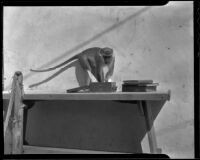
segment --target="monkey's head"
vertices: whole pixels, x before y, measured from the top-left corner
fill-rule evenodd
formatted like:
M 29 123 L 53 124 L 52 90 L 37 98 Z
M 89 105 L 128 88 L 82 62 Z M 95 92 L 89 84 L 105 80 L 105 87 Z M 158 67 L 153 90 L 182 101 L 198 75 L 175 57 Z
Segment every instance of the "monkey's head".
M 102 55 L 104 59 L 104 63 L 106 64 L 110 64 L 113 58 L 113 49 L 106 47 L 104 48 L 102 48 L 101 51 L 101 55 Z

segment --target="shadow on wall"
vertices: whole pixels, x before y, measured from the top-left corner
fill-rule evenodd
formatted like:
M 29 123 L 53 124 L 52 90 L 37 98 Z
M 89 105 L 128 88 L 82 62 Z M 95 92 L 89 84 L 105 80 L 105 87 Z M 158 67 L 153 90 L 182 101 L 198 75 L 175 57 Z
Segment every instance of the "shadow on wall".
M 37 69 L 42 69 L 44 66 L 44 68 L 47 67 L 53 63 L 54 63 L 60 60 L 61 58 L 62 60 L 65 56 L 77 51 L 78 50 L 87 45 L 91 42 L 101 37 L 107 33 L 111 31 L 124 24 L 133 18 L 136 18 L 134 17 L 138 16 L 152 7 L 148 6 L 143 8 L 137 12 L 129 16 L 123 20 L 117 23 L 106 29 L 100 33 L 97 34 L 91 38 L 84 42 L 67 51 L 56 58 L 45 64 L 44 64 Z M 56 73 L 55 74 L 56 77 L 58 75 L 67 69 L 68 68 L 70 68 L 66 66 L 66 68 L 62 68 L 61 70 Z M 52 76 L 45 80 L 40 83 L 41 84 L 46 82 L 52 79 L 53 78 L 54 78 L 53 74 Z M 34 74 L 30 73 L 25 75 L 24 76 L 24 80 L 25 80 L 31 76 L 32 75 Z M 5 88 L 6 91 L 10 86 L 11 85 L 7 86 Z M 80 82 L 78 80 L 78 82 L 80 86 Z

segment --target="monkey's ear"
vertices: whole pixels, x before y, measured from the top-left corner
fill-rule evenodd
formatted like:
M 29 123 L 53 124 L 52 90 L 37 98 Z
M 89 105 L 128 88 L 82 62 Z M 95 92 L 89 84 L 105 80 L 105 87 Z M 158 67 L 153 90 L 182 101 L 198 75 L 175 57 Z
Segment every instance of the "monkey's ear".
M 105 56 L 112 56 L 113 52 L 113 49 L 106 47 L 104 48 L 102 48 L 102 54 Z

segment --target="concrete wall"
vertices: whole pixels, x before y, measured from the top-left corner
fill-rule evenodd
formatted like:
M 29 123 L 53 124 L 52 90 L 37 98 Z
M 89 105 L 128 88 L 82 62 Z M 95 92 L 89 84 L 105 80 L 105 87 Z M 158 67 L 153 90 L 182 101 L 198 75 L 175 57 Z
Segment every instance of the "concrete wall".
M 159 114 L 155 121 L 155 126 L 158 144 L 162 148 L 164 153 L 168 154 L 172 157 L 179 158 L 193 157 L 194 153 L 194 133 L 193 122 L 194 118 L 193 91 L 193 2 L 170 2 L 166 6 L 148 7 L 136 7 L 132 6 L 122 7 L 40 7 L 4 7 L 4 36 L 3 40 L 4 44 L 4 82 L 5 90 L 9 90 L 13 75 L 16 70 L 22 71 L 24 75 L 24 87 L 28 92 L 28 85 L 45 79 L 57 71 L 42 73 L 30 73 L 29 68 L 44 68 L 52 66 L 61 62 L 75 54 L 87 48 L 96 46 L 101 47 L 108 46 L 113 48 L 116 55 L 116 62 L 113 80 L 117 82 L 119 91 L 122 80 L 129 79 L 152 79 L 156 82 L 160 83 L 158 90 L 166 90 L 171 89 L 172 93 L 170 102 L 167 102 Z M 56 91 L 63 92 L 67 89 L 78 86 L 75 75 L 75 71 L 73 67 L 67 70 L 50 81 L 31 90 L 36 91 L 34 92 L 43 90 L 51 92 Z M 145 137 L 142 146 L 144 151 L 148 152 L 147 137 Z

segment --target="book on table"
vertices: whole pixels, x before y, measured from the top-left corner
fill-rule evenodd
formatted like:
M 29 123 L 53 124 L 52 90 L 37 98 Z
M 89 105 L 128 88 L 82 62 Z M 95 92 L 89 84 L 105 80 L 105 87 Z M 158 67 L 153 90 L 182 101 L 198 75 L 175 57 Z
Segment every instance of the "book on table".
M 156 91 L 157 87 L 160 84 L 158 83 L 153 83 L 153 80 L 126 80 L 122 81 L 124 82 L 122 85 L 122 91 L 125 92 L 147 92 Z

